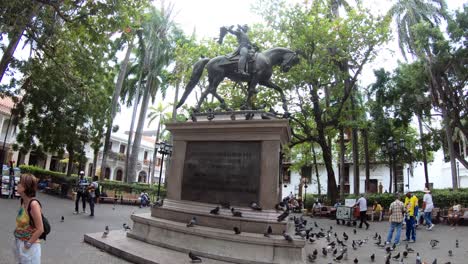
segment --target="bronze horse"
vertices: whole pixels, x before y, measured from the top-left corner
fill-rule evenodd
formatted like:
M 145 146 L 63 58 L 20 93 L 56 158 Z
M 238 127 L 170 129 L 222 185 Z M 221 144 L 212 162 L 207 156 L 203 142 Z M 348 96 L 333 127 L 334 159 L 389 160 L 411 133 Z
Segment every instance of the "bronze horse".
M 273 66 L 280 65 L 283 72 L 288 72 L 290 68 L 299 62 L 297 53 L 286 48 L 277 47 L 269 49 L 263 52 L 256 53 L 253 58 L 249 63 L 249 76 L 242 75 L 237 72 L 237 60 L 234 60 L 227 56 L 219 56 L 212 59 L 206 58 L 199 60 L 194 66 L 190 80 L 185 89 L 185 91 L 176 107 L 178 108 L 183 105 L 188 96 L 199 81 L 205 67 L 208 71 L 209 85 L 207 89 L 202 92 L 200 99 L 195 110 L 199 110 L 201 104 L 209 93 L 216 97 L 220 101 L 222 109 L 228 110 L 225 101 L 217 92 L 217 87 L 226 77 L 235 82 L 248 82 L 248 93 L 245 108 L 252 109 L 252 98 L 256 91 L 257 84 L 272 88 L 280 93 L 283 104 L 283 109 L 287 111 L 286 99 L 282 89 L 270 81 L 273 71 Z

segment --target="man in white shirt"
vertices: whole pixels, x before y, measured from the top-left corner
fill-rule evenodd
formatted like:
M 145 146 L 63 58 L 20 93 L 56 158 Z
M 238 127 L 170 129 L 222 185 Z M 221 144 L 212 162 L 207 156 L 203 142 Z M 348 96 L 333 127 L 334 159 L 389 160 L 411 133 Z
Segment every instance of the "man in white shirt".
M 360 221 L 359 228 L 362 228 L 363 223 L 367 224 L 366 225 L 366 231 L 369 227 L 369 225 L 367 221 L 367 201 L 364 196 L 364 194 L 361 194 L 361 197 L 359 198 L 354 206 L 356 207 L 359 206 L 360 216 Z
M 425 224 L 427 227 L 426 229 L 431 231 L 434 226 L 434 224 L 432 222 L 432 211 L 434 207 L 432 197 L 431 192 L 429 189 L 425 188 L 424 190 L 425 194 L 423 198 L 423 206 L 424 214 Z

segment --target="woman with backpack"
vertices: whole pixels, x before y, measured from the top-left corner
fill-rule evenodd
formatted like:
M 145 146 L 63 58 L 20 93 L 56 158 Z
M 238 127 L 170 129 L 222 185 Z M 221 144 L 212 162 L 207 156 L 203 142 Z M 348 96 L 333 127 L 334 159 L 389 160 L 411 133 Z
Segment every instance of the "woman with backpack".
M 21 197 L 21 205 L 16 218 L 16 228 L 14 232 L 15 240 L 15 255 L 17 262 L 21 264 L 25 263 L 40 264 L 41 260 L 41 249 L 40 238 L 44 232 L 44 226 L 42 218 L 42 211 L 40 202 L 35 199 L 37 187 L 38 179 L 29 173 L 21 175 L 19 183 L 17 187 L 17 191 Z

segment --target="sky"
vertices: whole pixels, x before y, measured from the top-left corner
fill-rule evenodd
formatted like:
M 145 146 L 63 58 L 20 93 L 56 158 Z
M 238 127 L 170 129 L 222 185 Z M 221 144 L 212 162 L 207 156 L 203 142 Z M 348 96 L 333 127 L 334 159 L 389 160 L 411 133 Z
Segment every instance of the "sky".
M 251 7 L 257 0 L 172 0 L 174 7 L 174 19 L 178 26 L 183 29 L 186 34 L 190 35 L 195 31 L 197 38 L 215 38 L 219 36 L 219 27 L 240 24 L 246 24 L 261 23 L 262 19 L 253 12 Z M 360 79 L 360 85 L 367 86 L 375 80 L 373 70 L 383 67 L 388 70 L 392 70 L 398 65 L 398 61 L 403 61 L 403 58 L 398 48 L 397 39 L 393 38 L 385 47 L 380 47 L 379 56 L 372 62 L 366 65 Z M 377 14 L 384 14 L 394 2 L 389 0 L 364 0 L 364 4 Z M 131 117 L 131 109 L 122 109 L 122 112 L 117 115 L 114 124 L 118 124 L 120 128 L 119 134 L 129 130 Z M 461 0 L 448 0 L 447 3 L 450 10 L 460 9 L 465 1 Z M 157 121 L 149 126 L 145 123 L 145 130 L 156 130 Z M 172 102 L 174 94 L 169 91 L 165 101 Z M 158 95 L 156 103 L 161 100 Z M 300 0 L 289 0 L 293 3 Z M 155 1 L 157 4 L 161 1 Z

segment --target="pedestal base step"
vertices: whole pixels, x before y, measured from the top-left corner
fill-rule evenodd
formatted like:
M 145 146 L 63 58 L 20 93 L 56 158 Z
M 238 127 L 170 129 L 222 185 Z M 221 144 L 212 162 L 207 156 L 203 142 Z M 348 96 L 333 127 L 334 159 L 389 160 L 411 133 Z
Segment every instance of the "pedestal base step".
M 210 211 L 220 205 L 186 201 L 180 201 L 168 199 L 165 199 L 163 207 L 156 207 L 152 208 L 151 213 L 153 217 L 185 223 L 188 223 L 193 216 L 197 217 L 198 222 L 200 226 L 204 226 L 228 230 L 231 231 L 233 227 L 237 227 L 246 232 L 263 234 L 267 229 L 268 225 L 272 227 L 273 234 L 277 234 L 280 235 L 286 228 L 286 221 L 278 222 L 277 218 L 280 214 L 273 210 L 255 211 L 249 208 L 235 207 L 236 211 L 240 211 L 242 213 L 242 217 L 233 217 L 231 211 L 228 209 L 220 209 L 217 215 L 210 214 Z
M 270 237 L 264 237 L 263 234 L 244 232 L 241 228 L 242 233 L 238 235 L 234 235 L 234 231 L 197 225 L 193 227 L 187 227 L 185 223 L 152 217 L 149 213 L 130 216 L 134 222 L 133 231 L 126 233 L 129 237 L 140 240 L 144 242 L 174 250 L 183 252 L 187 252 L 191 251 L 201 256 L 213 259 L 237 263 L 252 264 L 275 264 L 288 263 L 295 264 L 304 263 L 304 252 L 305 240 L 301 239 L 295 239 L 291 242 L 286 241 L 282 235 L 273 235 Z
M 127 237 L 126 233 L 120 230 L 116 230 L 110 232 L 106 238 L 102 238 L 102 232 L 98 233 L 85 234 L 84 241 L 94 246 L 120 258 L 124 259 L 130 262 L 140 264 L 164 264 L 187 263 L 191 263 L 187 253 L 185 253 L 160 247 Z M 202 258 L 204 264 L 232 264 L 232 262 L 228 262 L 210 259 L 203 257 Z

